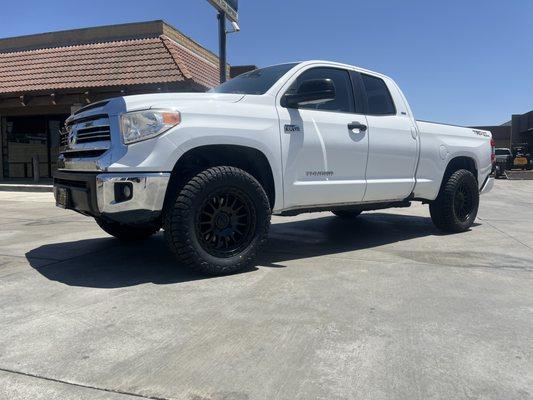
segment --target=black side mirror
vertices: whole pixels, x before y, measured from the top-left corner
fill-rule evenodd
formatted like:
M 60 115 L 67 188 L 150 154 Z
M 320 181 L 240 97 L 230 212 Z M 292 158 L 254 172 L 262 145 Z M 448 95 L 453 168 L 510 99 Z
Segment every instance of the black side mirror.
M 336 95 L 335 86 L 331 79 L 315 79 L 311 80 L 307 80 L 301 83 L 295 94 L 286 94 L 284 97 L 284 106 L 291 108 L 297 108 L 298 106 L 312 104 L 319 104 L 334 100 Z

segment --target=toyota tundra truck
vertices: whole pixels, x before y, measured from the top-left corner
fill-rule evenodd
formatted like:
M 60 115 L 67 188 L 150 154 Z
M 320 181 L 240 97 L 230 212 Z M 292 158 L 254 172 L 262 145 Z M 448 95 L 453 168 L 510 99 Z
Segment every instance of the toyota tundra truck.
M 390 77 L 364 69 L 334 62 L 309 61 L 277 65 L 251 71 L 228 81 L 206 93 L 164 93 L 126 96 L 93 103 L 75 112 L 67 119 L 62 133 L 58 169 L 54 179 L 56 205 L 93 218 L 105 232 L 121 240 L 138 240 L 147 238 L 162 229 L 169 247 L 175 253 L 178 263 L 212 275 L 233 273 L 251 267 L 258 252 L 267 239 L 271 215 L 290 216 L 305 212 L 328 211 L 341 218 L 352 219 L 365 211 L 408 206 L 414 201 L 426 203 L 435 226 L 445 232 L 463 232 L 471 227 L 477 215 L 480 194 L 492 189 L 493 179 L 489 177 L 494 159 L 494 144 L 489 131 L 417 121 L 400 89 Z

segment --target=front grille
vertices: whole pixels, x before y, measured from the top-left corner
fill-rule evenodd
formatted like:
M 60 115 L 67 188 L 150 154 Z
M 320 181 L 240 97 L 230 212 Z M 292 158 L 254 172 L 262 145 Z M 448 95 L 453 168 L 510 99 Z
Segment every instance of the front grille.
M 111 142 L 111 132 L 108 114 L 96 114 L 90 116 L 69 120 L 67 122 L 64 129 L 60 133 L 60 152 L 66 158 L 94 157 L 102 154 L 110 148 Z
M 79 129 L 77 132 L 77 143 L 83 143 L 101 141 L 107 141 L 111 140 L 111 137 L 109 125 L 105 125 L 101 126 L 97 126 L 88 128 Z
M 63 127 L 60 131 L 59 136 L 60 134 L 59 142 L 60 148 L 67 146 L 68 140 L 68 131 L 64 128 Z

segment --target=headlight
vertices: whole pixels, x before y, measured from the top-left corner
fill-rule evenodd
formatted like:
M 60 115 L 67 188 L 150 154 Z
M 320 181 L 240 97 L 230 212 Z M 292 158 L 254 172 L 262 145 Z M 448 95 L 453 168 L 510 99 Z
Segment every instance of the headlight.
M 129 144 L 155 137 L 165 132 L 181 122 L 180 112 L 174 111 L 152 110 L 143 110 L 145 111 L 130 112 L 121 115 L 121 131 L 123 138 L 125 144 Z

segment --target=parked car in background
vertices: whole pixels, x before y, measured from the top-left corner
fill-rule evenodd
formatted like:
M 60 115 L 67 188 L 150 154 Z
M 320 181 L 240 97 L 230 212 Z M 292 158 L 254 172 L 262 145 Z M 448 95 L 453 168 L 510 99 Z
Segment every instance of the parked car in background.
M 510 149 L 508 148 L 496 148 L 495 151 L 496 161 L 497 163 L 502 165 L 507 169 L 511 168 L 513 165 L 513 160 L 514 158 L 512 153 Z
M 509 148 L 496 148 L 495 151 L 496 162 L 494 170 L 494 177 L 499 178 L 505 176 L 505 171 L 512 168 L 514 158 L 512 153 Z
M 416 120 L 404 95 L 393 79 L 378 73 L 344 64 L 322 61 L 307 61 L 273 66 L 245 73 L 205 93 L 181 93 L 151 94 L 121 97 L 89 105 L 75 112 L 67 121 L 54 184 L 57 205 L 95 218 L 104 231 L 121 239 L 140 239 L 148 237 L 163 228 L 167 242 L 180 263 L 210 274 L 228 274 L 249 267 L 267 238 L 271 214 L 289 216 L 312 211 L 329 211 L 341 218 L 355 218 L 364 211 L 409 206 L 413 200 L 428 203 L 433 223 L 444 232 L 463 232 L 471 227 L 477 215 L 480 193 L 491 189 L 494 181 L 489 177 L 494 159 L 494 142 L 489 131 L 421 121 Z

